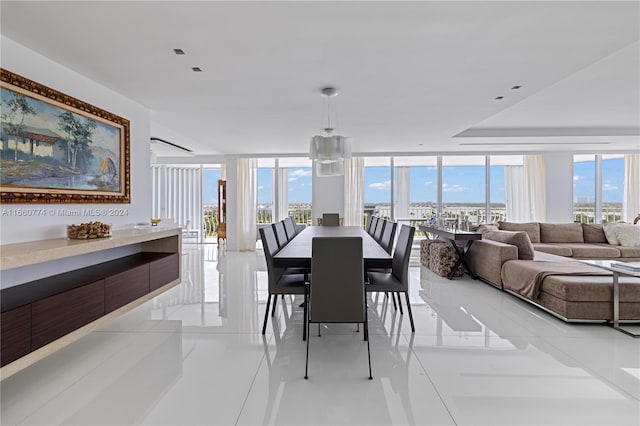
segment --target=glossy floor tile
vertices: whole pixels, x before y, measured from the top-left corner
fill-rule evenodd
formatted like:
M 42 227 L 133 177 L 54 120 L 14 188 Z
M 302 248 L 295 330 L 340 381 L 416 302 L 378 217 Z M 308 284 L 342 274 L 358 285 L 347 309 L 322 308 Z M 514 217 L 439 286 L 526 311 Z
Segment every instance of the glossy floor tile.
M 275 316 L 268 319 L 266 336 L 260 335 L 267 299 L 267 276 L 263 253 L 218 253 L 216 245 L 184 245 L 182 283 L 73 344 L 1 382 L 0 420 L 2 425 L 247 425 L 270 424 L 311 425 L 452 425 L 502 425 L 640 425 L 640 341 L 604 325 L 569 325 L 484 283 L 465 277 L 448 281 L 421 267 L 411 267 L 411 302 L 417 332 L 411 333 L 406 307 L 403 316 L 384 295 L 370 295 L 369 326 L 373 380 L 368 380 L 367 346 L 361 330 L 350 324 L 326 324 L 310 327 L 309 381 L 304 379 L 306 342 L 302 341 L 302 298 L 279 298 Z

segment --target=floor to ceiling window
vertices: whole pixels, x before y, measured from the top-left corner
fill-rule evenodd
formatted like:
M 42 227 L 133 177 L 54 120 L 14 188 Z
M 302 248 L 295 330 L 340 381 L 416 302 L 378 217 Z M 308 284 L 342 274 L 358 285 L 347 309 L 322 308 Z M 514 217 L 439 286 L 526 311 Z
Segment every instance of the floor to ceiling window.
M 280 189 L 278 196 L 281 205 L 280 214 L 280 219 L 289 216 L 293 217 L 297 224 L 312 225 L 312 167 L 311 160 L 307 158 L 286 158 L 278 158 L 279 187 Z
M 296 223 L 311 225 L 312 181 L 312 169 L 311 160 L 306 158 L 290 157 L 283 158 L 258 158 L 258 164 L 257 183 L 258 187 L 257 196 L 257 221 L 261 224 L 271 223 L 289 216 L 294 217 Z
M 437 215 L 438 185 L 437 157 L 423 157 L 394 157 L 395 181 L 395 220 L 402 222 L 406 222 L 416 225 Z
M 454 225 L 464 222 L 472 224 L 486 223 L 486 173 L 485 156 L 444 156 L 442 160 L 442 212 L 444 219 Z
M 500 221 L 519 221 L 522 210 L 526 208 L 526 201 L 523 196 L 524 174 L 523 155 L 505 155 L 503 156 L 490 156 L 490 182 L 489 186 L 490 210 L 488 214 L 489 220 L 485 223 L 496 223 Z
M 275 160 L 274 158 L 258 158 L 257 183 L 257 223 L 261 224 L 272 223 L 273 221 L 274 197 L 274 182 Z
M 393 219 L 392 204 L 392 176 L 391 159 L 388 157 L 366 157 L 364 161 L 364 209 L 365 215 L 374 215 L 390 219 Z
M 219 165 L 203 165 L 202 172 L 202 206 L 203 214 L 204 238 L 206 242 L 215 239 L 217 235 L 216 232 L 218 224 L 218 181 L 221 175 L 221 170 Z
M 611 222 L 621 220 L 622 216 L 624 185 L 624 156 L 620 154 L 597 155 L 591 154 L 574 155 L 573 191 L 574 220 L 583 223 L 594 223 Z
M 611 155 L 602 155 L 601 165 L 602 171 L 602 205 L 601 222 L 613 222 L 622 220 L 624 182 L 624 154 L 613 154 Z

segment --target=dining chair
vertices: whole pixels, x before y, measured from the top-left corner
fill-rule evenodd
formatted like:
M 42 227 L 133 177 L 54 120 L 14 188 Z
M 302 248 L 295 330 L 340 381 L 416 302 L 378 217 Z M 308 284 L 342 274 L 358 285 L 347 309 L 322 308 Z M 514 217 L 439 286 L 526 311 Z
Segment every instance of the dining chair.
M 289 216 L 290 217 L 286 217 L 283 221 L 285 228 L 286 233 L 289 241 L 294 238 L 296 234 L 296 230 L 295 223 L 293 218 Z
M 374 216 L 372 215 L 368 217 L 367 222 L 365 226 L 365 231 L 368 232 L 369 232 Z
M 364 328 L 364 339 L 367 343 L 369 366 L 369 379 L 372 379 L 367 317 L 366 294 L 364 287 L 363 264 L 363 243 L 361 237 L 317 237 L 312 239 L 312 252 L 311 275 L 307 314 L 307 345 L 305 365 L 305 379 L 308 379 L 309 345 L 310 338 L 309 329 L 309 323 L 362 323 Z
M 382 248 L 390 254 L 392 253 L 393 244 L 397 225 L 397 223 L 389 221 L 386 221 L 381 238 L 379 242 Z
M 370 234 L 369 235 L 373 237 L 378 223 L 379 219 L 377 216 L 373 216 L 368 230 L 366 231 Z
M 415 228 L 411 226 L 402 225 L 400 229 L 398 238 L 392 260 L 392 268 L 390 272 L 383 272 L 371 271 L 367 272 L 368 280 L 366 287 L 366 292 L 381 292 L 404 293 L 412 331 L 415 332 L 414 323 L 408 294 L 409 280 L 409 273 L 408 269 L 412 245 L 415 232 Z M 400 297 L 398 297 L 398 301 L 401 307 Z
M 273 227 L 265 227 L 259 229 L 266 260 L 268 276 L 268 295 L 262 331 L 263 336 L 265 334 L 267 322 L 272 296 L 274 296 L 271 315 L 274 316 L 278 295 L 282 295 L 283 305 L 284 303 L 284 295 L 304 295 L 304 304 L 303 302 L 304 313 L 303 322 L 304 320 L 303 339 L 306 339 L 307 326 L 306 328 L 307 308 L 306 278 L 305 274 L 290 274 L 286 273 L 287 269 L 274 267 L 273 257 L 279 250 L 276 237 L 275 232 Z
M 380 218 L 377 223 L 377 224 L 373 237 L 379 244 L 386 222 L 385 219 Z
M 340 221 L 339 214 L 337 213 L 323 213 L 322 221 L 322 225 L 325 226 L 340 226 Z
M 273 229 L 274 229 L 277 240 L 278 247 L 281 249 L 288 243 L 289 239 L 287 238 L 287 234 L 286 232 L 284 222 L 280 221 L 273 224 Z

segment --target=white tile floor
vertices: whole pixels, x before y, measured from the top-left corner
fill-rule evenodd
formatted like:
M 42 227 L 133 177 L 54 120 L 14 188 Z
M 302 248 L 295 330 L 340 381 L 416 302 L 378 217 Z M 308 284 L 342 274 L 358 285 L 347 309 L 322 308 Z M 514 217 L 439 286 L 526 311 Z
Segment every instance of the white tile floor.
M 130 313 L 1 383 L 1 425 L 129 425 L 283 424 L 336 425 L 343 424 L 486 425 L 588 425 L 640 425 L 640 341 L 603 325 L 569 325 L 488 285 L 465 278 L 447 281 L 420 267 L 411 268 L 411 298 L 417 333 L 411 334 L 407 316 L 383 307 L 382 297 L 369 316 L 374 380 L 367 380 L 366 345 L 351 325 L 327 325 L 320 338 L 312 330 L 309 380 L 304 380 L 305 343 L 301 340 L 302 314 L 298 300 L 288 303 L 269 324 L 266 337 L 260 334 L 266 299 L 266 271 L 262 252 L 217 254 L 215 246 L 185 245 L 183 283 Z

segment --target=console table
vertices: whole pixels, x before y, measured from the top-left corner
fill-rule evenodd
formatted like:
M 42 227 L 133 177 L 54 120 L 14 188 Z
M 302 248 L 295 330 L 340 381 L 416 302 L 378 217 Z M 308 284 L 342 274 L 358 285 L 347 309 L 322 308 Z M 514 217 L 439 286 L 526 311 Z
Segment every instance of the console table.
M 447 278 L 451 280 L 455 272 L 461 264 L 463 265 L 466 270 L 473 279 L 477 279 L 477 277 L 466 261 L 466 256 L 469 249 L 474 241 L 482 239 L 482 234 L 480 233 L 456 230 L 450 230 L 424 225 L 420 225 L 419 228 L 423 232 L 434 235 L 438 238 L 448 241 L 454 250 L 457 256 L 457 259 Z M 462 249 L 455 243 L 461 241 L 467 241 Z
M 4 245 L 0 246 L 0 270 L 7 271 L 16 268 L 27 268 L 46 262 L 67 260 L 77 256 L 93 253 L 99 255 L 111 249 L 127 248 L 128 255 L 96 264 L 49 276 L 2 289 L 0 297 L 0 379 L 4 379 L 82 337 L 114 318 L 136 307 L 179 283 L 181 275 L 181 229 L 177 227 L 151 227 L 143 229 L 131 229 L 114 231 L 111 238 L 87 240 L 69 240 L 62 238 Z

